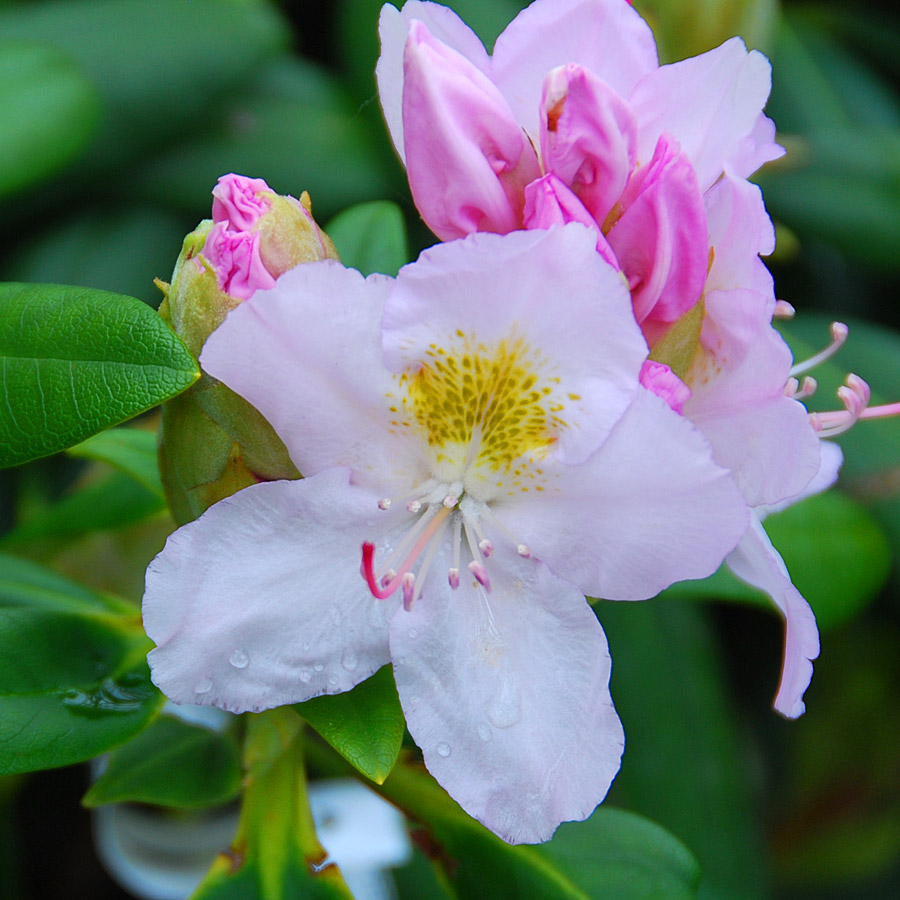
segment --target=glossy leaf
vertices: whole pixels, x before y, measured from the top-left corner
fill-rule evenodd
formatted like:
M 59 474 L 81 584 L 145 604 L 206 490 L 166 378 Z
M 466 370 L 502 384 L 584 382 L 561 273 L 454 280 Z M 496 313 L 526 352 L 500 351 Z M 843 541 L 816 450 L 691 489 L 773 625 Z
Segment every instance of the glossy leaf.
M 38 573 L 33 565 L 6 562 L 5 572 L 0 585 L 0 644 L 5 648 L 0 657 L 0 775 L 57 767 L 89 759 L 116 746 L 140 731 L 157 711 L 162 699 L 150 682 L 145 656 L 150 644 L 141 629 L 137 609 L 128 614 L 103 611 L 110 602 L 50 574 Z
M 246 776 L 238 832 L 231 847 L 217 858 L 206 877 L 192 896 L 192 900 L 293 900 L 299 898 L 314 900 L 353 900 L 335 865 L 324 866 L 325 854 L 316 837 L 308 802 L 304 762 L 298 738 L 303 723 L 290 709 L 277 709 L 249 717 L 245 753 Z
M 99 120 L 99 103 L 96 89 L 68 57 L 50 46 L 16 41 L 0 41 L 0 117 L 4 124 L 0 132 L 0 196 L 4 196 L 35 182 L 66 165 L 84 148 L 94 132 Z
M 701 606 L 655 600 L 642 603 L 600 602 L 596 608 L 609 640 L 614 663 L 610 690 L 626 731 L 628 743 L 621 770 L 613 785 L 612 800 L 656 821 L 683 840 L 697 856 L 703 875 L 698 897 L 719 900 L 761 900 L 768 895 L 767 875 L 761 824 L 755 816 L 750 771 L 738 740 L 734 713 L 726 693 L 726 678 Z M 771 686 L 773 694 L 778 680 L 780 645 L 772 646 Z
M 376 783 L 382 783 L 392 770 L 400 750 L 405 724 L 390 666 L 386 666 L 347 693 L 320 696 L 295 707 L 311 726 L 359 771 Z
M 390 201 L 373 201 L 353 206 L 340 213 L 328 223 L 325 230 L 334 243 L 342 263 L 346 266 L 358 269 L 364 276 L 376 272 L 393 276 L 409 261 L 405 223 L 400 208 Z
M 157 464 L 156 432 L 138 428 L 115 428 L 98 434 L 81 443 L 69 448 L 68 453 L 74 456 L 106 462 L 118 469 L 160 497 L 164 497 Z
M 236 743 L 230 736 L 164 715 L 126 744 L 111 753 L 103 771 L 83 798 L 83 804 L 90 807 L 125 801 L 146 803 L 177 808 L 201 808 L 227 802 L 237 796 L 241 780 L 240 757 Z
M 199 377 L 198 367 L 180 340 L 153 310 L 136 299 L 106 292 L 68 286 L 8 284 L 0 286 L 0 393 L 5 414 L 0 419 L 0 466 L 11 466 L 67 448 L 104 429 L 136 415 L 185 390 Z
M 378 791 L 409 815 L 428 836 L 418 841 L 430 850 L 454 896 L 461 898 L 489 897 L 493 900 L 517 900 L 524 897 L 546 900 L 591 900 L 596 897 L 613 900 L 687 900 L 696 896 L 699 869 L 690 852 L 675 838 L 660 827 L 636 815 L 602 806 L 586 822 L 563 824 L 549 843 L 536 846 L 507 844 L 462 811 L 419 764 L 400 763 Z M 311 758 L 328 765 L 321 752 L 310 747 Z

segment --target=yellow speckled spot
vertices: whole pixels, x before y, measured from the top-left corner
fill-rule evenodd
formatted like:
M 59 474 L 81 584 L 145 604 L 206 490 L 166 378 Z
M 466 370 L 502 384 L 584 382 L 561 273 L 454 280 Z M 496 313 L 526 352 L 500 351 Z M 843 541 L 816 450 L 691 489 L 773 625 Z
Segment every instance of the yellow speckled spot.
M 449 462 L 465 468 L 485 466 L 491 470 L 509 474 L 515 460 L 541 458 L 555 441 L 558 430 L 565 424 L 558 415 L 564 408 L 554 390 L 560 379 L 542 376 L 548 367 L 527 345 L 522 338 L 509 338 L 489 347 L 458 330 L 452 347 L 435 347 L 421 368 L 408 376 L 408 413 L 423 430 L 438 462 Z M 521 477 L 522 469 L 517 465 L 512 477 Z

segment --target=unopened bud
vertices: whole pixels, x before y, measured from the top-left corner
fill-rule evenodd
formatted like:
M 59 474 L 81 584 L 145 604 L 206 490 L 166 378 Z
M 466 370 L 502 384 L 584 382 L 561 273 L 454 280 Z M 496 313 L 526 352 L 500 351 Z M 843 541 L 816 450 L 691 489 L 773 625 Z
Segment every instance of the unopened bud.
M 159 311 L 198 358 L 206 339 L 234 307 L 260 289 L 271 288 L 280 275 L 298 264 L 337 257 L 333 244 L 313 219 L 308 195 L 304 192 L 299 199 L 275 194 L 263 180 L 227 174 L 213 191 L 213 220 L 205 220 L 185 238 L 170 284 L 156 281 L 165 296 Z M 257 409 L 205 373 L 191 389 L 163 405 L 159 452 L 162 479 L 173 515 L 180 524 L 198 517 L 210 505 L 242 488 L 260 481 L 300 477 L 283 443 Z

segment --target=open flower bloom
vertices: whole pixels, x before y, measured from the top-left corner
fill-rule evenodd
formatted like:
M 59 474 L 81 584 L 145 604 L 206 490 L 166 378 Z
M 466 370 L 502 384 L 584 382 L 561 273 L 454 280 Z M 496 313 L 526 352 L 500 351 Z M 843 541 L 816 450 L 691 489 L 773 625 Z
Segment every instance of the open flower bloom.
M 762 112 L 770 90 L 769 61 L 736 38 L 703 55 L 659 67 L 651 29 L 625 0 L 538 0 L 522 11 L 497 39 L 492 57 L 457 15 L 438 4 L 409 0 L 400 11 L 385 5 L 380 18 L 382 52 L 377 71 L 382 106 L 396 148 L 406 165 L 413 197 L 426 223 L 444 240 L 475 231 L 506 231 L 578 222 L 593 229 L 599 255 L 622 272 L 630 290 L 632 312 L 652 351 L 639 376 L 642 384 L 697 425 L 757 515 L 729 563 L 738 576 L 767 592 L 786 619 L 785 656 L 775 708 L 787 717 L 799 716 L 819 645 L 814 617 L 758 522 L 766 506 L 800 498 L 819 470 L 836 478 L 838 453 L 823 460 L 819 442 L 802 405 L 784 392 L 792 364 L 789 350 L 771 325 L 775 302 L 772 279 L 759 257 L 774 248 L 774 234 L 759 192 L 745 177 L 784 151 L 774 141 L 774 125 Z
M 596 252 L 593 232 L 575 224 L 547 231 L 476 235 L 431 249 L 393 278 L 361 275 L 330 261 L 299 266 L 234 310 L 205 345 L 202 366 L 258 407 L 283 438 L 305 479 L 254 485 L 210 508 L 201 518 L 175 532 L 148 571 L 143 621 L 157 647 L 149 654 L 154 680 L 174 701 L 251 711 L 347 690 L 390 661 L 407 722 L 430 771 L 464 809 L 509 842 L 545 841 L 561 821 L 586 817 L 602 799 L 619 766 L 624 737 L 608 692 L 610 664 L 605 638 L 584 594 L 632 601 L 652 596 L 677 579 L 703 577 L 715 569 L 748 528 L 747 504 L 693 425 L 638 382 L 647 347 L 631 315 L 626 283 Z

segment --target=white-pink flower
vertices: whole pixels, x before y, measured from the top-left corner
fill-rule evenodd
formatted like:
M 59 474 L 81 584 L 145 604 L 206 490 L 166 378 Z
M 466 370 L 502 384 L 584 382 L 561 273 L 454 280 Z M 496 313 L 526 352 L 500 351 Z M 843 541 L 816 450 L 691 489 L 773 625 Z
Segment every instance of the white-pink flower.
M 497 40 L 492 57 L 457 15 L 438 4 L 409 0 L 400 11 L 386 4 L 380 18 L 382 52 L 377 71 L 382 105 L 395 146 L 406 165 L 414 200 L 426 223 L 444 240 L 477 230 L 504 232 L 578 222 L 594 229 L 597 253 L 626 276 L 633 313 L 653 353 L 641 372 L 641 383 L 698 426 L 756 514 L 741 544 L 728 561 L 738 576 L 768 592 L 786 620 L 785 657 L 775 708 L 786 716 L 799 716 L 819 645 L 814 616 L 792 583 L 758 521 L 768 506 L 800 497 L 818 471 L 836 477 L 839 453 L 825 458 L 802 405 L 784 392 L 792 364 L 789 350 L 771 325 L 775 301 L 772 279 L 759 257 L 774 248 L 774 233 L 758 189 L 745 179 L 762 164 L 783 154 L 763 109 L 771 86 L 769 61 L 736 38 L 703 55 L 659 67 L 651 29 L 625 0 L 537 0 L 519 14 Z M 664 341 L 675 329 L 679 335 L 674 349 Z
M 595 251 L 595 234 L 579 225 L 502 235 L 481 234 L 433 248 L 393 278 L 366 278 L 331 261 L 298 266 L 233 311 L 205 345 L 203 367 L 258 407 L 279 433 L 305 479 L 255 485 L 211 507 L 201 518 L 177 531 L 148 570 L 143 621 L 157 647 L 149 656 L 155 682 L 176 702 L 213 704 L 235 711 L 256 710 L 347 690 L 390 661 L 408 725 L 431 773 L 465 809 L 509 842 L 545 841 L 561 821 L 586 817 L 602 799 L 619 766 L 624 737 L 608 692 L 610 664 L 605 637 L 583 595 L 629 600 L 646 599 L 677 579 L 702 577 L 715 569 L 747 529 L 747 505 L 696 429 L 638 381 L 647 347 L 631 314 L 624 280 Z

